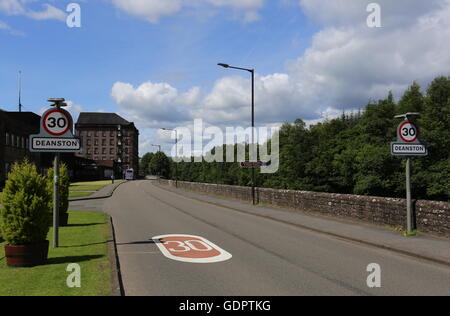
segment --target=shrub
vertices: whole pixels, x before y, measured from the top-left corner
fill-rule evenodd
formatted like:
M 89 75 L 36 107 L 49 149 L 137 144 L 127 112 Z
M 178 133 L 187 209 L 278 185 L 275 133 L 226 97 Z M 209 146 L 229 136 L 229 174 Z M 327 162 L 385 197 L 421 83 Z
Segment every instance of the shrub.
M 67 165 L 63 163 L 60 165 L 59 176 L 59 214 L 64 214 L 68 212 L 69 203 L 69 199 L 70 177 L 68 171 Z M 54 176 L 54 170 L 52 167 L 48 172 L 47 177 L 47 181 L 48 191 L 52 193 L 53 192 Z M 53 197 L 50 201 L 50 209 L 53 210 Z
M 51 195 L 47 188 L 47 182 L 46 178 L 38 174 L 36 166 L 25 159 L 22 163 L 15 163 L 7 181 L 6 182 L 2 197 L 3 208 L 0 213 L 1 218 L 0 223 L 3 236 L 8 245 L 26 245 L 45 241 L 49 230 L 50 222 L 50 206 Z

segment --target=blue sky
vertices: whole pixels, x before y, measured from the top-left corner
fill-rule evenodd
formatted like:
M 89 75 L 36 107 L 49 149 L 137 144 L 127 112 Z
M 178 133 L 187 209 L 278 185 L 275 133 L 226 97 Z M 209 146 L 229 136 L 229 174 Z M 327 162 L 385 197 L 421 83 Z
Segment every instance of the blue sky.
M 162 143 L 167 151 L 172 141 L 159 131 L 159 127 L 191 126 L 194 119 L 203 119 L 207 125 L 228 126 L 247 126 L 249 122 L 250 82 L 248 74 L 217 67 L 218 61 L 256 69 L 256 120 L 258 125 L 279 125 L 300 118 L 311 123 L 365 106 L 369 100 L 384 98 L 390 90 L 398 98 L 415 79 L 424 87 L 437 75 L 448 75 L 450 67 L 450 9 L 450 0 L 378 0 L 382 28 L 369 28 L 367 22 L 369 0 L 100 0 L 0 0 L 0 108 L 12 111 L 17 109 L 17 72 L 23 71 L 23 103 L 26 111 L 43 112 L 48 97 L 64 97 L 70 101 L 72 113 L 76 116 L 82 111 L 98 111 L 117 112 L 137 125 L 141 132 L 141 154 L 153 149 L 150 143 Z M 69 28 L 66 24 L 66 6 L 73 2 L 81 6 L 81 28 Z
M 117 105 L 111 97 L 111 88 L 116 81 L 123 81 L 138 85 L 144 81 L 167 82 L 183 90 L 195 85 L 210 89 L 215 81 L 225 73 L 215 65 L 222 61 L 250 67 L 257 66 L 260 73 L 282 72 L 286 60 L 293 59 L 302 54 L 315 30 L 314 26 L 306 21 L 299 8 L 272 2 L 260 12 L 265 17 L 253 23 L 247 23 L 234 16 L 232 12 L 221 12 L 210 17 L 204 12 L 196 13 L 203 16 L 197 17 L 193 11 L 166 18 L 155 24 L 130 16 L 104 1 L 80 2 L 82 13 L 82 28 L 68 28 L 65 23 L 57 20 L 37 21 L 24 16 L 0 15 L 0 19 L 24 35 L 13 35 L 7 32 L 0 32 L 0 68 L 1 106 L 7 110 L 15 110 L 17 102 L 17 71 L 23 71 L 23 101 L 27 110 L 38 111 L 46 104 L 46 98 L 53 96 L 62 96 L 79 104 L 87 111 L 117 111 Z M 66 1 L 54 5 L 65 12 Z M 32 7 L 39 11 L 41 5 L 37 3 Z

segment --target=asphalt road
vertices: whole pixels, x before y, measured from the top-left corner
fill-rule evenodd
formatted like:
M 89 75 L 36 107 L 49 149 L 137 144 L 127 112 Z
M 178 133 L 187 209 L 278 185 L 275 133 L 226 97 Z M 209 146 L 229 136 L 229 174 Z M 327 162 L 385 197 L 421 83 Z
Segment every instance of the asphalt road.
M 148 181 L 135 181 L 120 185 L 112 198 L 108 199 L 102 208 L 113 217 L 123 281 L 126 295 L 220 296 L 333 295 L 450 295 L 450 268 L 418 260 L 388 251 L 362 245 L 316 233 L 268 219 L 242 213 L 227 208 L 216 206 L 188 198 L 153 185 Z M 190 263 L 172 260 L 164 255 L 152 238 L 158 235 L 185 234 L 203 237 L 232 255 L 231 259 L 216 263 Z M 366 283 L 369 274 L 366 270 L 370 263 L 377 263 L 381 268 L 381 288 L 369 288 Z M 177 250 L 187 248 L 182 245 Z

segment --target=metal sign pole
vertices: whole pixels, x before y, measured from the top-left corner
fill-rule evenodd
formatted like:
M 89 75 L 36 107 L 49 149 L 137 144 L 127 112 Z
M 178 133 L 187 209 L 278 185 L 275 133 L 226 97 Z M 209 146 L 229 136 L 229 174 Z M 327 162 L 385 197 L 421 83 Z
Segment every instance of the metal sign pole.
M 58 249 L 59 245 L 59 168 L 60 154 L 56 152 L 55 156 L 54 165 L 54 185 L 53 208 L 53 226 L 54 230 L 53 239 L 54 240 L 53 247 Z
M 421 113 L 408 113 L 395 116 L 395 118 L 404 118 L 404 121 L 399 126 L 397 130 L 397 143 L 391 143 L 391 151 L 392 155 L 403 156 L 407 156 L 406 163 L 406 201 L 407 205 L 406 220 L 406 227 L 407 231 L 406 235 L 410 236 L 413 235 L 413 209 L 411 193 L 411 160 L 410 156 L 424 156 L 428 155 L 428 150 L 426 144 L 422 143 L 419 138 L 419 129 L 410 119 L 411 116 L 419 116 Z
M 408 156 L 406 163 L 406 185 L 407 205 L 407 233 L 410 234 L 412 233 L 412 209 L 411 188 L 411 160 Z

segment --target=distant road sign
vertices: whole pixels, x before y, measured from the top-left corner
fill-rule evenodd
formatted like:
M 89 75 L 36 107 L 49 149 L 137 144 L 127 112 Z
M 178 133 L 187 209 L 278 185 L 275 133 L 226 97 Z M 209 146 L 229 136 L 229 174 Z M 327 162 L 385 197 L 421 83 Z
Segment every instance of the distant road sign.
M 72 128 L 72 119 L 70 114 L 66 111 L 62 109 L 53 109 L 46 112 L 43 117 L 42 122 L 44 130 L 50 135 L 55 136 L 63 136 L 69 132 Z
M 417 144 L 397 143 L 391 143 L 391 151 L 392 155 L 405 156 L 426 156 L 428 155 L 428 151 L 426 145 L 422 144 Z
M 416 125 L 408 121 L 406 121 L 401 124 L 398 129 L 398 138 L 403 141 L 407 143 L 412 143 L 418 140 L 418 129 Z

